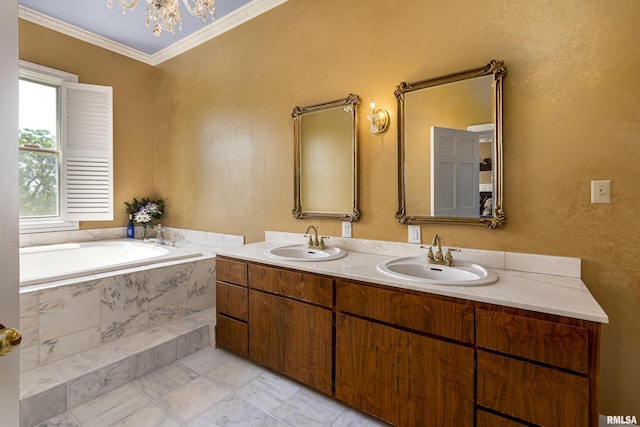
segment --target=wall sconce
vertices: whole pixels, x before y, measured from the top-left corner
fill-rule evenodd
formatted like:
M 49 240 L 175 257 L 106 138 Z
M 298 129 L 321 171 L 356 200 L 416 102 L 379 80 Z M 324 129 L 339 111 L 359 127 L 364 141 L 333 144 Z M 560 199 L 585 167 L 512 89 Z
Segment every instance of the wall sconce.
M 381 109 L 375 110 L 375 103 L 372 98 L 370 104 L 371 110 L 371 114 L 366 117 L 371 123 L 369 130 L 370 134 L 378 134 L 382 133 L 387 129 L 389 122 L 389 114 L 385 109 Z

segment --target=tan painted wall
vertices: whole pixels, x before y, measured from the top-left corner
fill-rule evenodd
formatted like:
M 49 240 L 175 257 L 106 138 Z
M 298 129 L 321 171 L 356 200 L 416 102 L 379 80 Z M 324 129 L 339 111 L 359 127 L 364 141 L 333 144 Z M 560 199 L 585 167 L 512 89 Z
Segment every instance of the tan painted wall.
M 603 327 L 602 353 L 602 414 L 640 415 L 637 385 L 640 381 L 640 272 L 637 267 L 640 256 L 639 197 L 640 168 L 634 164 L 640 156 L 640 79 L 636 76 L 640 63 L 640 6 L 636 0 L 584 0 L 509 2 L 501 0 L 441 2 L 418 0 L 372 0 L 365 2 L 291 0 L 268 13 L 155 68 L 155 184 L 152 188 L 145 154 L 150 151 L 147 108 L 151 99 L 148 67 L 80 43 L 21 22 L 21 51 L 29 47 L 26 59 L 80 74 L 96 76 L 95 83 L 112 84 L 138 96 L 116 106 L 117 145 L 116 186 L 121 201 L 152 190 L 167 201 L 165 225 L 244 235 L 249 243 L 263 239 L 264 229 L 300 232 L 309 224 L 318 224 L 322 234 L 339 235 L 339 222 L 293 220 L 293 138 L 291 110 L 295 105 L 308 105 L 357 94 L 366 101 L 373 97 L 391 113 L 391 129 L 380 138 L 366 133 L 366 107 L 360 111 L 361 221 L 353 225 L 354 237 L 406 242 L 407 228 L 395 222 L 396 200 L 395 159 L 396 139 L 395 86 L 402 81 L 414 81 L 479 66 L 496 57 L 507 64 L 504 107 L 505 207 L 510 220 L 503 229 L 494 231 L 478 227 L 430 225 L 422 226 L 425 243 L 436 232 L 444 236 L 445 245 L 569 256 L 583 258 L 583 280 L 609 315 L 611 323 Z M 590 179 L 612 179 L 613 204 L 590 205 L 589 186 Z
M 602 412 L 612 414 L 640 414 L 637 385 L 640 381 L 640 286 L 639 257 L 640 168 L 635 163 L 640 157 L 640 80 L 637 75 L 640 64 L 640 4 L 635 0 L 608 2 L 593 0 L 510 2 L 500 0 L 443 2 L 374 0 L 365 2 L 291 0 L 257 19 L 157 67 L 156 84 L 161 90 L 156 105 L 157 162 L 156 189 L 171 209 L 165 222 L 171 225 L 245 235 L 248 242 L 263 240 L 264 229 L 300 232 L 311 223 L 318 224 L 323 234 L 339 235 L 339 222 L 293 220 L 293 145 L 291 108 L 343 97 L 352 92 L 390 110 L 392 123 L 389 132 L 379 138 L 366 133 L 366 107 L 360 110 L 361 221 L 353 225 L 354 237 L 406 242 L 407 228 L 395 222 L 396 198 L 396 106 L 393 91 L 400 81 L 416 81 L 478 66 L 493 58 L 505 60 L 508 70 L 504 89 L 505 205 L 510 222 L 498 232 L 470 226 L 423 225 L 424 241 L 440 232 L 446 245 L 582 257 L 584 281 L 611 317 L 611 324 L 603 327 L 602 356 Z M 590 205 L 590 179 L 612 179 L 613 204 Z
M 23 20 L 19 20 L 19 59 L 78 75 L 79 83 L 113 86 L 114 115 L 114 222 L 81 222 L 81 229 L 122 226 L 126 225 L 128 218 L 125 212 L 124 202 L 133 198 L 154 197 L 153 126 L 153 67 Z

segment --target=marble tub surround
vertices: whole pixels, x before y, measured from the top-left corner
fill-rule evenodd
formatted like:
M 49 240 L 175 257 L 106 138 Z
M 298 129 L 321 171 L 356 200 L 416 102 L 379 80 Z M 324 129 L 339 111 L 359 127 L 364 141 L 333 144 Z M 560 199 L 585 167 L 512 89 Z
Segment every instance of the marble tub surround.
M 106 345 L 85 351 L 41 366 L 21 374 L 20 401 L 21 426 L 31 426 L 86 403 L 133 381 L 202 349 L 212 345 L 215 309 L 210 308 L 152 329 L 114 341 Z
M 175 261 L 116 272 L 106 273 L 39 285 L 23 287 L 20 292 L 21 314 L 21 328 L 25 337 L 21 349 L 21 371 L 26 371 L 41 365 L 61 359 L 149 329 L 215 306 L 215 260 L 213 255 L 204 255 L 197 258 Z
M 54 232 L 20 234 L 20 247 L 26 247 L 65 243 L 74 243 L 101 240 L 109 240 L 126 238 L 126 227 L 94 229 Z M 208 252 L 213 249 L 234 246 L 240 246 L 244 244 L 244 236 L 232 235 L 163 226 L 165 238 L 174 241 L 176 247 L 196 247 Z M 137 239 L 141 239 L 142 233 L 142 226 L 137 226 L 135 235 Z M 151 230 L 148 237 L 151 238 L 155 236 L 155 231 Z
M 326 244 L 338 246 L 350 252 L 342 259 L 319 262 L 305 262 L 285 261 L 269 258 L 264 253 L 267 249 L 288 244 L 303 244 L 307 239 L 301 234 L 266 232 L 266 241 L 235 248 L 228 248 L 217 251 L 217 255 L 225 255 L 246 260 L 350 279 L 415 290 L 453 297 L 593 321 L 607 323 L 608 317 L 579 277 L 580 260 L 575 258 L 553 257 L 467 249 L 455 254 L 454 258 L 478 263 L 494 271 L 500 277 L 498 282 L 488 286 L 465 287 L 421 284 L 388 276 L 378 271 L 376 265 L 394 258 L 408 256 L 426 256 L 425 251 L 417 245 L 352 239 L 331 238 Z M 515 266 L 520 270 L 511 270 Z

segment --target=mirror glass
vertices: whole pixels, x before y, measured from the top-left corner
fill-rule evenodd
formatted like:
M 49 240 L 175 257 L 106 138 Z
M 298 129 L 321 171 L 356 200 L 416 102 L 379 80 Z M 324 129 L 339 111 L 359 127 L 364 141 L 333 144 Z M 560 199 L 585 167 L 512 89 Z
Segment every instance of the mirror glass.
M 506 220 L 502 204 L 502 78 L 506 71 L 503 62 L 494 60 L 484 67 L 414 83 L 401 83 L 397 88 L 395 94 L 398 100 L 398 190 L 399 208 L 395 218 L 402 223 L 421 223 L 425 222 L 483 224 L 493 228 L 503 224 Z
M 357 203 L 357 107 L 360 102 L 358 95 L 351 94 L 344 99 L 303 107 L 295 107 L 292 114 L 294 120 L 295 158 L 295 179 L 294 194 L 295 204 L 292 212 L 295 218 L 328 218 L 350 221 L 357 221 L 360 215 Z

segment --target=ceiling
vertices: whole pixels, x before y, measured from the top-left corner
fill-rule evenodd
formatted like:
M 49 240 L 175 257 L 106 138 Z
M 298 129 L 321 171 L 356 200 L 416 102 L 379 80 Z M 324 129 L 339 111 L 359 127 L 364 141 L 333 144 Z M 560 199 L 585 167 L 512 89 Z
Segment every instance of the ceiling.
M 163 32 L 159 38 L 152 33 L 152 23 L 150 27 L 145 26 L 146 1 L 141 0 L 134 10 L 123 15 L 118 0 L 114 1 L 113 9 L 107 8 L 107 0 L 66 0 L 60 1 L 18 0 L 19 10 L 19 17 L 69 35 L 106 48 L 147 63 L 155 65 L 166 60 L 249 20 L 288 0 L 216 0 L 215 10 L 216 16 L 214 22 L 209 15 L 206 22 L 190 14 L 179 0 L 182 18 L 182 32 L 177 29 L 175 33 Z

